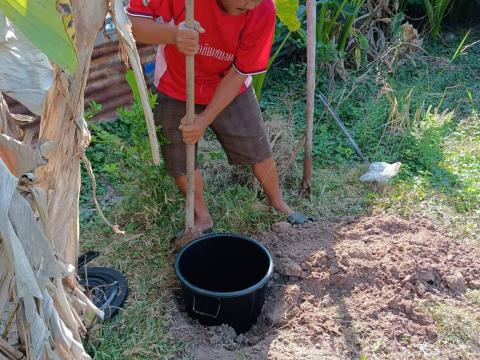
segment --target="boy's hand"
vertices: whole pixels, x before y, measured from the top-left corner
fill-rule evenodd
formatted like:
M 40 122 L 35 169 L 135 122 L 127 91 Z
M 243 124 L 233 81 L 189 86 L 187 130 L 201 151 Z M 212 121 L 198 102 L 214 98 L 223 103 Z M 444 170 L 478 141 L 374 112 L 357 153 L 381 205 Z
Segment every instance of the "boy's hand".
M 199 37 L 199 33 L 204 33 L 205 31 L 199 23 L 195 20 L 195 30 L 189 29 L 185 27 L 185 22 L 181 22 L 177 27 L 177 32 L 175 38 L 175 45 L 179 51 L 186 55 L 195 55 L 198 51 L 199 46 L 198 41 Z
M 205 131 L 209 124 L 204 117 L 200 114 L 196 114 L 195 117 L 194 123 L 190 125 L 186 125 L 186 116 L 182 118 L 180 127 L 178 128 L 182 131 L 184 143 L 189 144 L 194 144 L 198 142 L 204 135 Z

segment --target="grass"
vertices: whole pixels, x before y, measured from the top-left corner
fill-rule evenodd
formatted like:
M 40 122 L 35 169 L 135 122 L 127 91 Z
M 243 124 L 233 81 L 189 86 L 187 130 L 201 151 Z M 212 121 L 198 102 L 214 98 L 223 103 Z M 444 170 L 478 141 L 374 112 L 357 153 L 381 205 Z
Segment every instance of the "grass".
M 438 134 L 432 136 L 441 138 L 434 140 L 426 140 L 421 148 L 424 156 L 428 156 L 428 152 L 433 148 L 427 143 L 433 141 L 435 148 L 442 151 L 424 161 L 433 161 L 432 165 L 413 174 L 405 174 L 397 181 L 396 186 L 389 189 L 383 197 L 378 199 L 377 208 L 392 209 L 406 215 L 417 213 L 429 216 L 442 226 L 451 237 L 471 243 L 478 241 L 478 237 L 480 222 L 480 182 L 480 151 L 478 140 L 480 140 L 480 122 L 477 115 L 473 115 L 456 124 L 454 129 L 442 136 Z M 438 119 L 438 115 L 433 118 Z
M 480 306 L 480 290 L 471 290 L 467 292 L 467 299 L 473 304 L 477 306 Z
M 120 271 L 127 277 L 129 284 L 129 295 L 126 305 L 126 311 L 122 311 L 113 321 L 107 323 L 96 333 L 91 336 L 88 343 L 89 352 L 94 355 L 96 359 L 179 359 L 176 355 L 181 349 L 181 344 L 177 344 L 170 337 L 168 331 L 168 319 L 171 303 L 163 288 L 173 277 L 169 259 L 169 250 L 163 234 L 156 232 L 141 233 L 141 232 L 130 233 L 126 236 L 114 235 L 107 230 L 102 231 L 100 225 L 92 224 L 83 231 L 83 249 L 101 249 L 102 255 L 94 264 L 113 267 Z
M 459 241 L 478 246 L 480 227 L 480 85 L 478 81 L 480 46 L 472 47 L 451 64 L 450 60 L 458 44 L 447 46 L 434 41 L 426 45 L 428 56 L 418 55 L 391 74 L 380 68 L 351 74 L 351 79 L 328 94 L 357 141 L 369 159 L 379 161 L 403 161 L 402 172 L 389 187 L 365 186 L 357 180 L 365 169 L 333 121 L 324 114 L 322 105 L 317 103 L 314 142 L 314 166 L 312 198 L 300 198 L 297 191 L 301 177 L 301 152 L 283 179 L 282 185 L 286 199 L 296 208 L 317 217 L 328 218 L 390 212 L 405 215 L 419 214 L 430 217 L 440 228 Z M 96 263 L 112 266 L 124 273 L 130 282 L 131 293 L 125 309 L 116 319 L 104 325 L 88 346 L 95 359 L 183 359 L 185 345 L 170 337 L 168 329 L 172 303 L 168 288 L 174 284 L 170 239 L 183 225 L 183 201 L 163 169 L 146 166 L 150 157 L 140 108 L 120 112 L 120 121 L 95 126 L 93 144 L 87 153 L 100 180 L 99 198 L 110 219 L 128 231 L 126 236 L 114 235 L 98 221 L 92 209 L 90 184 L 87 177 L 83 176 L 81 229 L 83 250 L 96 249 L 103 253 Z M 211 134 L 207 134 L 207 140 L 200 145 L 204 151 L 200 159 L 207 183 L 206 197 L 218 230 L 250 234 L 267 229 L 282 218 L 270 210 L 250 173 L 245 168 L 230 167 Z M 279 136 L 273 149 L 281 167 L 291 155 L 303 131 L 304 111 L 304 65 L 293 65 L 285 69 L 274 68 L 265 85 L 261 105 L 272 138 Z M 475 347 L 480 321 L 473 309 L 480 306 L 480 292 L 468 291 L 469 308 L 452 307 L 448 304 L 434 304 L 427 310 L 439 327 L 442 339 L 432 353 L 441 354 L 460 349 L 468 355 Z M 325 92 L 326 79 L 320 74 L 319 87 Z
M 465 304 L 449 303 L 438 303 L 431 305 L 425 306 L 424 311 L 434 320 L 439 338 L 436 343 L 436 347 L 442 350 L 442 357 L 447 358 L 475 359 L 480 349 L 480 322 L 479 307 L 466 307 Z
M 437 36 L 440 34 L 441 26 L 442 21 L 446 14 L 448 9 L 451 5 L 453 1 L 451 0 L 423 0 L 425 10 L 426 10 L 432 36 Z
M 383 70 L 367 73 L 358 73 L 344 86 L 329 94 L 334 104 L 343 99 L 337 110 L 370 161 L 403 162 L 402 173 L 393 186 L 382 191 L 367 191 L 355 182 L 359 196 L 375 199 L 367 202 L 373 212 L 391 211 L 407 215 L 421 213 L 434 219 L 451 236 L 471 243 L 478 240 L 480 221 L 480 124 L 478 112 L 480 105 L 480 87 L 476 79 L 480 73 L 480 65 L 476 59 L 480 56 L 480 46 L 473 47 L 452 62 L 453 56 L 458 53 L 458 42 L 444 46 L 435 40 L 425 45 L 428 55 L 418 56 L 402 66 L 398 66 L 393 74 Z M 334 169 L 348 167 L 354 171 L 359 168 L 356 155 L 334 122 L 328 117 L 323 116 L 323 108 L 320 102 L 317 106 L 317 122 L 315 126 L 314 145 L 315 164 L 317 169 Z M 303 67 L 292 67 L 273 77 L 280 80 L 266 84 L 278 88 L 281 98 L 290 99 L 294 104 L 284 109 L 284 117 L 294 117 L 296 126 L 296 137 L 300 135 L 303 120 L 302 85 L 295 82 L 295 78 L 303 76 Z M 272 93 L 264 99 L 264 109 L 274 108 L 275 97 Z M 320 78 L 320 89 L 325 92 L 326 79 Z M 462 32 L 458 37 L 458 41 L 464 38 Z

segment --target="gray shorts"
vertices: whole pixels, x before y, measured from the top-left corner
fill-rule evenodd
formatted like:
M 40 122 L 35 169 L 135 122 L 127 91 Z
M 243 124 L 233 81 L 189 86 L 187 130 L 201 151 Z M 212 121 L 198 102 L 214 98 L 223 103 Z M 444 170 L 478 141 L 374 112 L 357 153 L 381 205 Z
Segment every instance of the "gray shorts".
M 252 165 L 260 163 L 272 156 L 272 152 L 263 121 L 259 105 L 252 87 L 249 87 L 245 92 L 237 96 L 217 117 L 210 126 L 223 148 L 231 165 Z M 186 149 L 179 126 L 181 120 L 185 114 L 185 103 L 159 92 L 154 116 L 156 125 L 161 125 L 164 136 L 169 140 L 170 144 L 161 146 L 162 154 L 166 164 L 167 173 L 171 176 L 176 177 L 186 175 Z M 196 105 L 196 113 L 200 113 L 205 109 L 206 105 Z

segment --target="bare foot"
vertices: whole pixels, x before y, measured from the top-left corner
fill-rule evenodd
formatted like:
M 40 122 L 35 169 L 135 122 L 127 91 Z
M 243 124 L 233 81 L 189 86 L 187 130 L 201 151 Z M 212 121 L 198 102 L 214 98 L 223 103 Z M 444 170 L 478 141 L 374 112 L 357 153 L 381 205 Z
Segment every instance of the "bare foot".
M 196 217 L 195 220 L 195 229 L 196 229 L 200 232 L 204 232 L 213 228 L 214 224 L 212 219 L 209 214 L 207 217 L 201 218 Z
M 281 201 L 281 202 L 275 204 L 273 203 L 271 204 L 274 209 L 279 212 L 285 215 L 288 215 L 292 213 L 293 211 L 285 202 Z

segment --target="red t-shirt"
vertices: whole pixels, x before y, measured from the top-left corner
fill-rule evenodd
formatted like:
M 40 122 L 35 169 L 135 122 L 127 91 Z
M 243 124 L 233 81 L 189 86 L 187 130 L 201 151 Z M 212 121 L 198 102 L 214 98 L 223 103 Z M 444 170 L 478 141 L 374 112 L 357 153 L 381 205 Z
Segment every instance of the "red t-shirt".
M 195 58 L 195 99 L 197 104 L 208 104 L 222 78 L 232 66 L 241 74 L 248 75 L 265 72 L 267 69 L 275 27 L 275 6 L 273 0 L 263 0 L 261 4 L 249 11 L 237 16 L 226 14 L 215 0 L 195 0 L 194 18 L 205 28 L 205 33 L 199 35 L 199 51 Z M 186 101 L 186 83 L 185 56 L 177 50 L 176 45 L 160 45 L 157 54 L 155 74 L 155 84 L 160 91 L 176 99 Z M 166 23 L 178 24 L 185 20 L 185 0 L 131 0 L 125 12 L 132 16 L 146 17 Z M 240 92 L 244 92 L 251 81 L 250 75 Z

